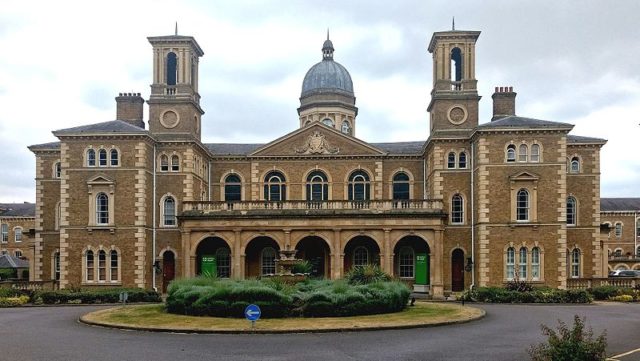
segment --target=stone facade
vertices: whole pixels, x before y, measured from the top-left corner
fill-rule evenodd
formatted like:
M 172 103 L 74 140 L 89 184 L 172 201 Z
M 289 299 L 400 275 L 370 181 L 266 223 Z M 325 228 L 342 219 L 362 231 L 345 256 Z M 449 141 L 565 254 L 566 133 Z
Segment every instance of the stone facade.
M 369 143 L 355 137 L 357 110 L 350 77 L 344 67 L 329 63 L 316 64 L 305 79 L 299 112 L 300 128 L 266 144 L 205 144 L 200 141 L 202 111 L 198 89 L 198 58 L 204 54 L 194 38 L 180 35 L 148 38 L 153 48 L 153 80 L 149 106 L 149 130 L 143 128 L 140 93 L 122 93 L 116 98 L 118 120 L 56 131 L 59 142 L 30 146 L 36 156 L 35 279 L 59 278 L 61 286 L 121 286 L 165 289 L 172 278 L 196 276 L 209 269 L 212 258 L 219 277 L 257 277 L 273 272 L 278 250 L 298 249 L 298 256 L 310 260 L 315 276 L 338 279 L 355 266 L 375 262 L 389 273 L 437 297 L 472 286 L 501 285 L 516 276 L 536 284 L 565 288 L 569 277 L 605 277 L 600 229 L 599 152 L 605 140 L 569 135 L 573 125 L 516 116 L 513 87 L 496 88 L 494 118 L 480 123 L 475 72 L 475 46 L 480 33 L 472 31 L 435 32 L 427 50 L 433 54 L 434 84 L 429 108 L 431 134 L 425 142 Z M 323 62 L 333 62 L 333 43 L 323 46 Z M 578 217 L 568 225 L 568 198 L 578 201 L 570 213 Z M 426 272 L 426 280 L 418 280 L 421 266 Z M 56 274 L 53 265 L 59 259 L 60 269 Z
M 35 205 L 32 203 L 8 203 L 0 204 L 0 254 L 6 254 L 28 261 L 29 265 L 28 276 L 21 274 L 17 277 L 25 279 L 33 279 L 35 272 L 34 268 L 35 246 L 35 233 L 34 229 L 35 213 Z

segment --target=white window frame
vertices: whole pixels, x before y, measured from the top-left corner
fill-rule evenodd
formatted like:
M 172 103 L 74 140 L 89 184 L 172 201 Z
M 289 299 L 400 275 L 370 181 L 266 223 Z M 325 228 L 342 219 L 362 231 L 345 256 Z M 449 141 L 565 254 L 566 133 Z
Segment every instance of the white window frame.
M 528 190 L 524 188 L 520 188 L 516 194 L 516 222 L 529 222 L 530 218 L 530 207 L 531 209 L 530 202 L 531 204 L 530 198 L 530 194 Z M 520 196 L 521 192 L 524 192 L 526 195 L 524 207 L 521 205 Z M 520 218 L 521 210 L 524 212 L 524 218 Z
M 577 224 L 577 201 L 575 197 L 571 196 L 570 195 L 567 199 L 567 218 L 566 222 L 568 226 L 576 226 Z
M 2 223 L 0 227 L 1 231 L 1 243 L 8 243 L 9 231 L 9 225 L 6 223 Z
M 623 224 L 620 222 L 616 222 L 614 228 L 614 233 L 616 238 L 621 238 L 623 233 Z
M 516 149 L 515 145 L 511 144 L 510 143 L 507 147 L 506 152 L 506 162 L 510 163 L 512 162 L 516 162 L 517 157 L 516 153 Z
M 260 256 L 260 265 L 261 275 L 276 274 L 276 266 L 275 259 L 277 256 L 277 252 L 275 248 L 271 247 L 266 247 L 261 250 Z M 273 258 L 271 257 L 271 253 L 273 254 Z
M 531 249 L 531 280 L 534 281 L 539 281 L 540 279 L 540 248 L 536 246 Z
M 540 145 L 536 143 L 535 143 L 531 145 L 530 163 L 531 162 L 536 163 L 540 162 Z
M 453 194 L 451 202 L 451 224 L 459 225 L 464 224 L 464 198 L 459 194 Z M 459 209 L 456 209 L 456 199 L 459 199 Z
M 518 162 L 527 162 L 528 160 L 528 146 L 525 144 L 520 144 L 518 148 Z
M 177 200 L 172 194 L 168 194 L 162 197 L 161 204 L 161 226 L 168 228 L 174 228 L 178 226 L 177 217 Z M 173 215 L 167 213 L 167 203 L 169 200 L 173 200 Z M 171 216 L 173 218 L 167 218 Z M 171 222 L 167 221 L 171 220 Z
M 13 232 L 14 230 L 14 242 L 16 243 L 20 243 L 22 242 L 23 234 L 23 228 L 19 226 L 18 227 L 14 227 Z
M 515 277 L 515 248 L 513 247 L 508 247 L 506 251 L 505 258 L 505 275 L 507 280 L 513 280 Z
M 353 267 L 359 267 L 368 265 L 370 261 L 369 258 L 369 251 L 366 247 L 362 246 L 359 246 L 354 249 L 353 254 Z M 364 254 L 364 262 L 365 263 L 361 262 L 363 258 L 358 255 L 358 252 L 359 252 L 363 251 L 365 252 L 360 254 Z
M 571 251 L 570 256 L 570 274 L 571 278 L 580 278 L 581 272 L 581 257 L 582 253 L 579 248 L 575 248 Z
M 398 260 L 398 274 L 400 278 L 407 279 L 411 279 L 415 278 L 415 253 L 412 247 L 407 246 L 403 246 L 399 251 Z
M 528 254 L 528 250 L 527 248 L 523 246 L 524 247 L 520 247 L 518 254 L 518 266 L 519 280 L 527 280 L 528 274 L 527 275 L 528 259 L 529 259 Z

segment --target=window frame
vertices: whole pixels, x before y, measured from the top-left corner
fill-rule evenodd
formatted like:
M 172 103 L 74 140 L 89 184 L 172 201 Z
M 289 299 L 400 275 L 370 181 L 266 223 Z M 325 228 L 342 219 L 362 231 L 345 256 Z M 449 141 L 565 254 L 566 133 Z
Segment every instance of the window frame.
M 286 193 L 287 188 L 286 183 L 286 178 L 282 172 L 278 171 L 270 171 L 265 175 L 264 180 L 263 193 L 264 191 L 264 200 L 271 202 L 282 202 L 287 200 Z
M 516 222 L 530 222 L 530 212 L 531 206 L 530 195 L 529 191 L 525 188 L 520 188 L 516 194 Z M 524 196 L 524 198 L 521 197 Z
M 404 246 L 399 250 L 398 259 L 398 274 L 400 278 L 405 279 L 415 279 L 415 252 L 413 248 L 409 246 Z
M 171 172 L 179 172 L 180 170 L 180 159 L 178 155 L 174 154 L 170 157 L 170 161 L 169 168 Z
M 60 161 L 56 161 L 54 164 L 53 177 L 55 179 L 60 179 L 61 177 L 61 163 Z
M 91 283 L 95 282 L 95 256 L 93 250 L 89 249 L 85 251 L 84 259 L 85 258 L 84 262 L 85 270 L 85 280 L 87 283 Z
M 576 226 L 577 224 L 577 201 L 575 197 L 570 195 L 567 199 L 567 200 L 566 220 L 567 226 Z
M 96 167 L 97 164 L 97 160 L 96 153 L 94 149 L 91 148 L 86 151 L 86 163 L 87 167 Z
M 463 151 L 459 153 L 458 158 L 458 168 L 461 169 L 466 169 L 467 167 L 467 159 L 466 152 Z
M 114 148 L 109 151 L 109 166 L 114 167 L 118 167 L 120 164 L 119 153 L 117 149 Z
M 531 280 L 534 281 L 538 281 L 541 279 L 540 256 L 540 249 L 538 246 L 534 246 L 531 250 Z
M 518 276 L 519 280 L 527 280 L 528 258 L 529 260 L 528 254 L 528 250 L 525 246 L 521 246 L 519 250 L 518 255 L 518 272 L 519 272 Z
M 516 150 L 516 146 L 514 144 L 510 144 L 507 146 L 506 153 L 506 162 L 509 163 L 516 162 L 517 158 Z
M 615 237 L 619 239 L 622 238 L 623 230 L 623 226 L 622 222 L 616 222 L 614 226 L 614 233 Z
M 23 228 L 20 226 L 18 226 L 13 228 L 14 234 L 14 243 L 20 243 L 22 242 L 23 234 Z
M 454 152 L 449 152 L 447 156 L 447 169 L 455 169 L 456 167 L 456 153 Z
M 367 265 L 370 264 L 369 259 L 369 250 L 364 246 L 358 246 L 354 248 L 353 253 L 353 267 L 362 267 Z M 363 251 L 364 249 L 364 253 L 360 252 L 359 254 L 359 251 Z M 365 255 L 363 259 L 362 255 Z M 362 261 L 364 259 L 364 264 Z
M 1 237 L 0 243 L 8 243 L 9 233 L 9 225 L 6 223 L 2 223 L 0 226 Z
M 348 200 L 354 202 L 365 202 L 370 200 L 371 196 L 371 183 L 370 178 L 368 173 L 360 169 L 361 170 L 356 170 L 350 173 L 348 180 Z M 361 197 L 357 196 L 361 193 Z
M 306 200 L 310 202 L 320 202 L 329 200 L 329 182 L 326 173 L 320 170 L 314 170 L 307 175 L 305 188 L 306 194 Z M 319 198 L 315 196 L 319 196 Z
M 398 202 L 409 201 L 411 198 L 411 178 L 407 172 L 403 171 L 398 171 L 393 175 L 391 185 L 391 192 L 393 201 Z
M 515 248 L 511 246 L 509 247 L 508 247 L 505 253 L 505 275 L 506 280 L 514 280 L 515 276 Z
M 270 246 L 262 249 L 260 255 L 260 270 L 262 276 L 276 273 L 276 266 L 275 259 L 277 256 L 277 250 Z M 264 254 L 268 251 L 273 253 L 273 258 L 270 258 L 271 254 Z M 272 271 L 274 272 L 267 272 Z
M 235 202 L 242 201 L 242 178 L 238 174 L 234 173 L 229 173 L 224 177 L 223 184 L 223 200 L 227 202 Z M 231 195 L 237 195 L 237 200 L 236 197 L 228 197 Z M 235 190 L 237 186 L 237 193 L 232 191 L 234 188 Z M 235 179 L 229 179 L 233 177 L 237 178 L 237 182 Z M 233 198 L 235 199 L 228 199 Z
M 216 250 L 215 257 L 216 257 L 217 275 L 218 278 L 231 278 L 231 252 L 229 248 L 225 247 L 221 247 Z M 227 254 L 221 255 L 224 251 Z M 224 255 L 224 263 L 222 261 Z
M 178 226 L 177 219 L 177 200 L 171 195 L 166 195 L 162 200 L 162 222 L 161 226 L 167 228 L 174 228 Z M 171 207 L 168 206 L 172 203 Z
M 451 224 L 460 225 L 464 224 L 464 201 L 463 196 L 457 193 L 452 196 L 451 201 L 451 209 L 450 216 Z
M 161 154 L 160 157 L 159 171 L 162 172 L 168 172 L 169 170 L 169 159 L 168 155 L 164 154 Z
M 540 161 L 540 145 L 536 143 L 531 144 L 530 162 L 535 163 L 539 163 Z
M 110 223 L 109 195 L 106 194 L 106 192 L 98 192 L 95 197 L 95 225 L 102 226 L 109 225 Z
M 107 167 L 108 165 L 108 158 L 106 149 L 102 149 L 102 148 L 98 150 L 98 163 L 97 163 L 99 167 Z
M 580 249 L 576 248 L 575 248 L 571 251 L 570 256 L 570 277 L 573 278 L 580 278 L 581 272 L 581 253 Z
M 524 163 L 528 162 L 528 146 L 525 144 L 520 144 L 518 147 L 518 154 L 517 159 L 519 163 Z
M 581 169 L 581 163 L 579 157 L 575 156 L 571 158 L 569 165 L 569 173 L 573 174 L 577 174 L 580 173 Z

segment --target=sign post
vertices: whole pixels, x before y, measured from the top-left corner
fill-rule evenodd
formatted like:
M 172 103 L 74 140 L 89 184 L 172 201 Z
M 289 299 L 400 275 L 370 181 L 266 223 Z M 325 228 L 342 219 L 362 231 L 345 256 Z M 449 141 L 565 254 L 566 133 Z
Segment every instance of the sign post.
M 252 329 L 256 328 L 255 327 L 255 321 L 259 319 L 261 315 L 261 312 L 260 307 L 254 304 L 249 304 L 246 308 L 244 312 L 245 316 L 246 319 L 251 322 Z

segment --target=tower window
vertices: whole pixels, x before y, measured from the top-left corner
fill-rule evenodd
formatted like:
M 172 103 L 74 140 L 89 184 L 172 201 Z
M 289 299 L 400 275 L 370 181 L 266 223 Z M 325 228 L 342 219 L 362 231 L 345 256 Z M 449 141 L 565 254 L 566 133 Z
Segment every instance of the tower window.
M 464 213 L 463 204 L 463 198 L 458 194 L 457 194 L 452 197 L 451 210 L 451 223 L 454 224 L 463 224 L 464 216 L 463 211 Z
M 96 157 L 95 150 L 91 149 L 90 149 L 88 150 L 87 151 L 87 166 L 92 167 L 94 167 L 96 164 Z
M 175 53 L 171 52 L 167 54 L 167 62 L 166 66 L 167 72 L 166 77 L 167 85 L 176 85 L 177 81 L 177 57 Z
M 110 165 L 113 166 L 118 166 L 119 162 L 118 156 L 118 152 L 116 149 L 112 149 L 110 152 Z
M 342 124 L 341 129 L 342 133 L 351 135 L 351 129 L 350 125 L 348 121 L 344 121 Z
M 517 194 L 516 216 L 517 221 L 529 221 L 529 192 L 525 189 L 520 189 Z
M 516 158 L 516 156 L 515 145 L 512 144 L 507 147 L 507 154 L 506 161 L 509 162 L 515 162 Z
M 459 83 L 462 79 L 462 56 L 460 48 L 457 47 L 451 50 L 451 80 Z M 459 84 L 455 84 L 454 90 L 461 90 L 461 86 Z
M 322 120 L 322 123 L 330 127 L 334 127 L 334 122 L 330 118 L 326 118 Z
M 578 157 L 574 157 L 571 159 L 570 166 L 570 173 L 579 173 L 580 171 L 580 162 Z
M 165 172 L 169 170 L 168 160 L 168 156 L 166 155 L 161 155 L 160 160 L 160 171 Z
M 456 164 L 456 155 L 454 152 L 450 152 L 448 155 L 447 162 L 447 168 L 451 169 L 455 168 Z
M 466 154 L 465 152 L 462 152 L 459 154 L 458 167 L 462 169 L 466 168 L 467 165 Z
M 180 168 L 179 163 L 179 158 L 177 155 L 173 155 L 171 158 L 171 170 L 172 172 L 176 172 L 179 171 Z

